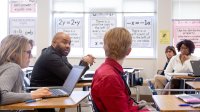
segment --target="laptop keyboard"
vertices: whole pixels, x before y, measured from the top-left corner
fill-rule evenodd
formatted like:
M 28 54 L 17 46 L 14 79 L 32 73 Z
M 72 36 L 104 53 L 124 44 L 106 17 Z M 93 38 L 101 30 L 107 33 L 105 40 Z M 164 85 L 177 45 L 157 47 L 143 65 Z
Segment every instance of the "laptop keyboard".
M 65 95 L 66 93 L 59 89 L 50 89 L 50 92 L 52 92 L 52 95 L 55 96 Z

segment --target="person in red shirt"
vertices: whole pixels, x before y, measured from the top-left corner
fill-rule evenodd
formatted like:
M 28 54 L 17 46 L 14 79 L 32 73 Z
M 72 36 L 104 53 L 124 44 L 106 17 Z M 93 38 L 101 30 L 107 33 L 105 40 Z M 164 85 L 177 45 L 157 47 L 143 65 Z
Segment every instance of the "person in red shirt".
M 130 95 L 130 91 L 128 87 L 126 85 L 124 80 L 123 79 L 123 70 L 122 65 L 125 58 L 131 51 L 132 38 L 130 33 L 129 32 L 129 31 L 124 28 L 120 27 L 116 27 L 116 28 L 111 29 L 107 32 L 106 33 L 104 37 L 104 44 L 103 49 L 104 47 L 106 57 L 105 61 L 95 72 L 95 74 L 93 78 L 91 89 L 91 95 L 93 99 L 93 101 L 96 105 L 100 112 L 134 112 L 138 110 L 138 107 L 131 98 Z

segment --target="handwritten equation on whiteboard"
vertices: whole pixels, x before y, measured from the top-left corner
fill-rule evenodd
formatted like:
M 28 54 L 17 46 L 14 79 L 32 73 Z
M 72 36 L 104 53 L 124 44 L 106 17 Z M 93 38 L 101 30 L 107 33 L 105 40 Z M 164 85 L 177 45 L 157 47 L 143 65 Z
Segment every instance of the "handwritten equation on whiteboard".
M 90 18 L 89 23 L 90 21 L 89 28 L 89 37 L 90 43 L 89 41 L 90 45 L 88 45 L 92 48 L 102 48 L 103 46 L 103 39 L 105 32 L 111 28 L 115 27 L 116 25 L 116 23 L 117 19 L 115 14 L 111 13 L 92 13 L 91 15 L 90 13 Z
M 124 23 L 126 28 L 128 29 L 132 36 L 133 40 L 132 47 L 135 48 L 148 48 L 152 47 L 153 43 L 152 44 L 153 30 L 153 17 L 142 17 L 128 16 L 130 17 L 125 17 L 125 19 Z
M 34 40 L 35 36 L 36 26 L 35 27 L 36 23 L 36 18 L 22 18 L 24 17 L 20 18 L 18 18 L 12 17 L 14 18 L 10 18 L 9 21 L 9 34 L 17 34 L 26 36 L 26 37 Z
M 70 35 L 71 39 L 72 43 L 71 41 L 71 46 L 74 47 L 79 48 L 77 47 L 82 47 L 83 35 L 83 18 L 72 17 L 68 18 L 62 17 L 64 18 L 56 18 L 55 24 L 55 28 L 56 32 L 65 32 Z
M 196 48 L 200 48 L 200 20 L 194 19 L 195 20 L 190 19 L 186 20 L 177 19 L 173 20 L 173 29 L 174 45 L 175 45 L 180 41 L 186 39 L 188 39 L 194 42 Z
M 27 13 L 35 13 L 36 11 L 36 0 L 10 0 L 10 11 L 13 13 L 20 13 L 18 12 Z

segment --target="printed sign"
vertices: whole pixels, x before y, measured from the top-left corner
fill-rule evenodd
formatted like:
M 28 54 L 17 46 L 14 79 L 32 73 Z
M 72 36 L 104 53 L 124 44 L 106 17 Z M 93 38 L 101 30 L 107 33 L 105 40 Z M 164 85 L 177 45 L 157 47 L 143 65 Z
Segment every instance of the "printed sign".
M 102 48 L 103 46 L 103 39 L 105 32 L 111 28 L 116 27 L 116 20 L 117 22 L 116 14 L 112 13 L 105 13 L 101 12 L 103 13 L 97 12 L 99 13 L 92 13 L 90 14 L 89 23 L 90 23 L 89 26 L 89 38 L 90 48 Z
M 194 19 L 195 20 L 190 19 L 186 20 L 176 19 L 174 20 L 173 21 L 173 34 L 174 40 L 173 44 L 175 45 L 180 41 L 186 39 L 190 40 L 194 42 L 196 48 L 200 48 L 200 20 Z
M 71 18 L 56 18 L 55 24 L 56 24 L 55 26 L 56 32 L 65 32 L 70 35 L 71 39 L 72 43 L 71 41 L 71 46 L 73 47 L 80 48 L 80 47 L 82 48 L 83 35 L 82 31 L 83 33 L 83 18 L 79 18 L 73 17 Z
M 13 13 L 35 13 L 36 11 L 36 0 L 10 0 L 10 12 Z
M 126 28 L 128 29 L 132 36 L 133 40 L 132 47 L 135 48 L 149 48 L 153 47 L 153 41 L 152 43 L 153 37 L 152 39 L 153 35 L 153 17 L 143 17 L 127 16 L 129 17 L 125 17 L 125 19 L 124 23 Z
M 26 36 L 26 37 L 34 40 L 35 36 L 36 26 L 35 27 L 36 23 L 36 18 L 18 18 L 12 17 L 14 18 L 10 18 L 9 21 L 9 34 L 17 34 Z

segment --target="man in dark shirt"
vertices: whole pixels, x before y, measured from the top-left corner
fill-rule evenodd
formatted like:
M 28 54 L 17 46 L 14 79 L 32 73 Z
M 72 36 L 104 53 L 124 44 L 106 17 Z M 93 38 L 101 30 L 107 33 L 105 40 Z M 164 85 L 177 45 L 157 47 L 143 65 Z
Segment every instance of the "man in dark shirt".
M 35 87 L 48 86 L 62 86 L 64 82 L 72 68 L 72 66 L 68 61 L 66 56 L 69 54 L 70 50 L 71 39 L 70 36 L 62 32 L 58 32 L 54 37 L 52 41 L 52 45 L 50 47 L 43 49 L 41 54 L 34 66 L 33 71 L 31 77 L 31 86 Z M 91 55 L 86 55 L 88 56 L 84 56 L 80 62 L 79 65 L 86 66 L 85 71 L 88 69 L 89 69 L 89 65 L 91 65 L 94 63 L 94 59 L 96 59 Z

